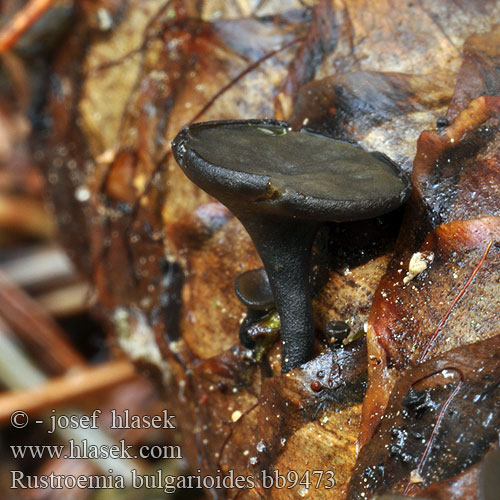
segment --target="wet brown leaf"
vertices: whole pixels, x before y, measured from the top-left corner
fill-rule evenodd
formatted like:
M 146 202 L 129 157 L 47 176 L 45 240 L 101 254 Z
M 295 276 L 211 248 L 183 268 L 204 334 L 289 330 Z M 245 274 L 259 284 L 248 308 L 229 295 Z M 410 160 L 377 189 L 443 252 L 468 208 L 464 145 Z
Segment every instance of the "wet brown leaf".
M 498 0 L 431 2 L 320 0 L 312 10 L 306 2 L 130 0 L 123 4 L 92 2 L 56 59 L 48 111 L 53 120 L 44 148 L 47 177 L 66 246 L 92 277 L 97 291 L 97 308 L 131 358 L 155 367 L 168 395 L 168 404 L 181 423 L 185 454 L 206 474 L 229 471 L 257 475 L 257 488 L 237 491 L 213 490 L 219 498 L 297 498 L 304 490 L 265 490 L 261 470 L 334 470 L 336 488 L 310 491 L 311 498 L 342 499 L 355 460 L 366 365 L 370 372 L 371 393 L 364 406 L 366 442 L 383 412 L 394 383 L 402 368 L 461 345 L 482 340 L 498 332 L 498 189 L 498 29 L 489 30 L 500 17 Z M 314 275 L 319 284 L 314 304 L 317 331 L 316 358 L 299 370 L 280 376 L 279 342 L 267 346 L 261 361 L 238 345 L 238 326 L 244 310 L 233 294 L 233 281 L 240 272 L 261 265 L 248 237 L 237 220 L 186 179 L 172 160 L 169 143 L 181 127 L 195 120 L 284 116 L 297 128 L 304 125 L 388 154 L 410 172 L 415 154 L 414 195 L 404 217 L 401 237 L 394 249 L 401 213 L 357 224 L 327 225 L 316 239 Z M 362 342 L 333 351 L 325 333 L 327 321 L 345 321 L 354 333 L 362 332 L 370 318 L 367 362 Z M 410 257 L 419 250 L 435 256 L 427 269 L 403 284 Z M 96 8 L 107 7 L 112 25 L 106 29 L 95 20 Z M 446 128 L 424 132 L 443 114 L 450 122 Z M 458 471 L 437 471 L 427 481 L 444 480 Z
M 420 136 L 412 174 L 414 191 L 407 208 L 395 254 L 387 272 L 380 284 L 372 307 L 368 331 L 370 386 L 364 406 L 362 444 L 366 443 L 383 413 L 389 394 L 400 369 L 457 346 L 482 340 L 496 334 L 499 324 L 496 268 L 500 202 L 498 182 L 498 117 L 499 95 L 480 96 L 482 92 L 494 93 L 499 91 L 491 81 L 496 69 L 492 59 L 496 53 L 496 65 L 500 63 L 500 52 L 491 50 L 487 59 L 480 53 L 474 60 L 474 74 L 480 72 L 482 77 L 473 79 L 477 87 L 472 87 L 469 76 L 472 54 L 478 51 L 478 38 L 474 37 L 465 44 L 467 56 L 460 71 L 449 113 L 457 117 L 443 130 L 425 131 Z M 425 262 L 422 274 L 407 274 L 412 256 Z M 495 43 L 500 33 L 497 28 L 481 37 L 482 44 Z M 463 92 L 473 99 L 457 114 L 457 103 L 464 103 Z M 404 284 L 405 276 L 412 279 Z
M 431 498 L 441 498 L 439 488 L 425 488 L 430 484 L 449 479 L 453 481 L 458 489 L 455 498 L 470 498 L 470 481 L 475 482 L 474 475 L 467 474 L 454 478 L 479 462 L 492 445 L 498 442 L 498 434 L 500 427 L 500 415 L 498 411 L 500 368 L 500 337 L 497 335 L 491 339 L 454 349 L 434 359 L 409 369 L 401 375 L 396 384 L 382 422 L 370 443 L 365 446 L 360 455 L 350 484 L 348 497 L 354 499 L 366 498 L 373 493 L 397 492 Z

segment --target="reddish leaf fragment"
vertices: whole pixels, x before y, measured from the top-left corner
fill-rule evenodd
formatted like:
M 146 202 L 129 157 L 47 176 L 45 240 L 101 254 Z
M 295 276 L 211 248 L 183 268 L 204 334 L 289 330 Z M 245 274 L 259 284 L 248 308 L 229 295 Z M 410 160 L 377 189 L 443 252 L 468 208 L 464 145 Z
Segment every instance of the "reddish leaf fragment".
M 499 48 L 486 51 L 488 58 L 478 53 L 476 38 L 465 45 L 469 51 L 459 75 L 454 97 L 455 120 L 445 129 L 423 132 L 419 138 L 412 176 L 414 191 L 406 211 L 393 260 L 375 295 L 368 331 L 368 342 L 370 381 L 363 411 L 362 444 L 367 442 L 383 413 L 389 394 L 400 369 L 455 347 L 487 338 L 499 327 L 497 283 L 500 202 L 499 171 L 500 127 L 500 95 L 477 97 L 466 104 L 460 96 L 462 89 L 467 88 L 466 95 L 474 97 L 483 91 L 500 60 Z M 481 37 L 482 43 L 495 43 L 499 31 L 495 29 Z M 480 72 L 486 80 L 468 79 L 468 72 L 474 59 L 474 72 Z M 415 273 L 409 267 L 412 257 L 420 261 L 421 270 Z M 490 84 L 487 92 L 496 92 L 495 84 Z M 467 107 L 457 112 L 458 102 Z
M 421 254 L 433 255 L 433 260 L 421 273 L 405 284 L 404 279 L 409 263 L 407 259 L 403 260 L 400 266 L 384 277 L 374 300 L 370 324 L 377 333 L 377 338 L 384 349 L 392 366 L 399 368 L 422 361 L 428 357 L 461 345 L 481 340 L 493 335 L 500 323 L 500 299 L 498 295 L 498 267 L 500 263 L 500 249 L 490 242 L 500 242 L 500 217 L 486 217 L 467 221 L 457 221 L 440 226 L 428 236 L 419 250 Z

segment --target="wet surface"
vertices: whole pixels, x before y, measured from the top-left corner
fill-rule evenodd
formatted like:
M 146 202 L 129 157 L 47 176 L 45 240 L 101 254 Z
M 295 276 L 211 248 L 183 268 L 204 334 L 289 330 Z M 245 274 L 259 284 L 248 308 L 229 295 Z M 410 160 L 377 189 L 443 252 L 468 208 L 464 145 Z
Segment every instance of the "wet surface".
M 43 163 L 64 244 L 96 286 L 96 310 L 106 323 L 145 354 L 147 363 L 157 366 L 169 406 L 180 418 L 185 456 L 208 475 L 232 468 L 245 474 L 273 467 L 287 470 L 333 469 L 337 485 L 333 490 L 314 490 L 314 499 L 342 499 L 356 459 L 362 401 L 367 377 L 373 388 L 365 402 L 365 425 L 371 433 L 377 426 L 400 370 L 423 359 L 426 366 L 450 348 L 468 349 L 499 331 L 498 326 L 498 115 L 498 31 L 488 31 L 500 16 L 498 1 L 423 2 L 319 2 L 313 10 L 296 2 L 260 2 L 257 18 L 216 2 L 175 2 L 130 0 L 124 8 L 111 12 L 112 29 L 104 32 L 94 23 L 76 23 L 70 37 L 54 60 L 47 111 L 49 130 L 35 156 Z M 274 335 L 259 357 L 239 344 L 238 331 L 245 309 L 232 290 L 236 276 L 262 265 L 244 229 L 225 209 L 191 183 L 175 165 L 168 145 L 181 128 L 194 120 L 248 119 L 258 116 L 289 120 L 294 131 L 305 127 L 385 153 L 410 173 L 415 155 L 414 197 L 406 209 L 395 258 L 391 261 L 400 217 L 328 227 L 316 238 L 312 274 L 319 279 L 313 306 L 317 333 L 314 360 L 301 369 L 282 377 L 279 343 Z M 408 477 L 422 458 L 422 448 L 442 406 L 451 398 L 430 450 L 442 451 L 443 460 L 431 452 L 419 474 L 427 486 L 418 496 L 462 500 L 477 490 L 474 468 L 493 440 L 489 429 L 496 429 L 498 410 L 466 365 L 477 366 L 481 356 L 460 365 L 466 382 L 457 382 L 456 369 L 445 382 L 438 377 L 410 389 L 406 374 L 394 403 L 409 416 L 387 416 L 392 430 L 377 436 L 360 460 L 369 488 L 406 489 Z M 332 347 L 324 336 L 328 321 L 345 322 L 354 334 L 368 332 L 368 350 Z M 434 252 L 434 261 L 407 283 L 402 283 L 414 252 Z M 297 498 L 313 492 L 257 489 L 242 492 L 238 498 Z M 237 492 L 210 491 L 215 498 L 233 498 Z M 99 2 L 88 8 L 92 20 Z M 370 319 L 373 296 L 375 317 Z M 358 492 L 361 471 L 356 471 Z
M 383 421 L 370 442 L 363 449 L 359 457 L 349 489 L 349 498 L 356 499 L 366 498 L 370 493 L 399 492 L 417 494 L 427 486 L 458 475 L 481 461 L 486 452 L 497 442 L 500 428 L 500 414 L 498 406 L 500 392 L 500 341 L 498 336 L 485 341 L 452 350 L 441 356 L 409 370 L 400 377 L 391 396 Z

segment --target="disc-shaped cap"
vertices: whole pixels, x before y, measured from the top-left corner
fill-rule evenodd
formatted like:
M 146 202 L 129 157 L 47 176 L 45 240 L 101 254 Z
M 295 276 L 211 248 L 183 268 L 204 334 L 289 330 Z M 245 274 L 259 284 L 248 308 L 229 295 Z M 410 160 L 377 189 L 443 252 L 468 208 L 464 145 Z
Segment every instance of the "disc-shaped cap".
M 236 294 L 242 303 L 249 309 L 262 310 L 268 310 L 274 307 L 274 298 L 268 278 L 267 274 L 264 268 L 250 270 L 243 273 L 236 278 L 235 283 L 235 290 Z
M 411 188 L 409 180 L 396 164 L 383 154 L 369 152 L 351 143 L 309 133 L 291 131 L 287 123 L 270 120 L 233 121 L 207 122 L 184 127 L 173 142 L 173 149 L 176 160 L 190 179 L 207 192 L 237 212 L 267 213 L 315 220 L 348 221 L 374 217 L 396 209 L 408 198 Z

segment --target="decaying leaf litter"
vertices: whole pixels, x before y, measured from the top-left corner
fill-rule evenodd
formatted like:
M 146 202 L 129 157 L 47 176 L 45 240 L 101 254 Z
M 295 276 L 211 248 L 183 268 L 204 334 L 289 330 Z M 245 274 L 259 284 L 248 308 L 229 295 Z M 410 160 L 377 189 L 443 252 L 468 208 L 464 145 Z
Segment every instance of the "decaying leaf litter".
M 449 467 L 440 466 L 437 450 L 448 448 L 461 437 L 448 432 L 452 412 L 461 411 L 460 399 L 480 385 L 482 375 L 460 368 L 470 355 L 495 381 L 497 367 L 479 358 L 494 344 L 498 329 L 498 135 L 499 1 L 454 2 L 322 1 L 313 6 L 295 2 L 255 2 L 244 13 L 228 3 L 205 2 L 200 12 L 194 2 L 130 1 L 122 5 L 106 4 L 110 25 L 95 23 L 99 2 L 89 4 L 54 61 L 51 91 L 46 110 L 53 124 L 39 135 L 41 156 L 63 238 L 82 268 L 92 275 L 96 291 L 95 308 L 133 359 L 150 362 L 161 373 L 168 402 L 183 424 L 184 448 L 192 463 L 206 474 L 256 472 L 262 469 L 335 471 L 336 485 L 333 489 L 210 491 L 214 497 L 226 498 L 344 498 L 358 452 L 358 437 L 365 445 L 347 494 L 355 499 L 370 463 L 376 443 L 398 438 L 398 433 L 421 432 L 423 450 L 402 439 L 395 453 L 384 458 L 391 473 L 368 491 L 402 491 L 438 499 L 440 492 L 429 483 L 466 484 L 452 478 L 468 473 L 498 441 L 498 408 L 494 405 L 483 434 L 473 426 L 474 453 Z M 169 143 L 181 127 L 196 120 L 265 117 L 287 119 L 295 129 L 305 126 L 383 152 L 412 174 L 414 195 L 402 212 L 366 222 L 326 227 L 315 240 L 313 269 L 325 284 L 314 298 L 317 358 L 286 376 L 280 376 L 279 342 L 272 342 L 259 363 L 238 342 L 238 327 L 245 310 L 233 292 L 233 280 L 244 271 L 262 265 L 239 222 L 186 179 L 172 160 Z M 344 347 L 332 346 L 326 333 L 328 321 L 345 321 L 353 333 L 367 331 L 367 347 L 359 340 Z M 421 251 L 426 268 L 405 282 L 411 257 Z M 404 404 L 415 404 L 402 424 L 390 411 Z M 433 372 L 435 363 L 452 373 L 444 385 Z M 461 498 L 472 498 L 464 486 Z M 476 419 L 473 409 L 463 418 Z

